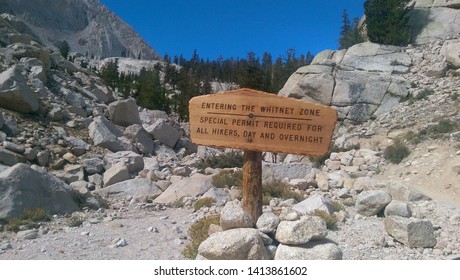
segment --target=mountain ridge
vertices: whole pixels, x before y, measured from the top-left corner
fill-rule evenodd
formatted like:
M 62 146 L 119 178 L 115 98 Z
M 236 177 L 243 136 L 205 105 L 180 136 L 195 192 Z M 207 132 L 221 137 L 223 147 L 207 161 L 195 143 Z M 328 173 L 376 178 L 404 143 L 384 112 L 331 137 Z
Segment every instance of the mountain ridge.
M 78 52 L 84 55 L 101 58 L 112 57 L 127 57 L 145 59 L 160 59 L 159 55 L 136 31 L 98 0 L 65 0 L 61 1 L 43 0 L 35 0 L 31 6 L 30 1 L 22 0 L 17 1 L 9 0 L 0 0 L 0 13 L 12 14 L 22 20 L 33 32 L 45 45 L 52 46 L 63 41 L 67 41 L 72 52 Z

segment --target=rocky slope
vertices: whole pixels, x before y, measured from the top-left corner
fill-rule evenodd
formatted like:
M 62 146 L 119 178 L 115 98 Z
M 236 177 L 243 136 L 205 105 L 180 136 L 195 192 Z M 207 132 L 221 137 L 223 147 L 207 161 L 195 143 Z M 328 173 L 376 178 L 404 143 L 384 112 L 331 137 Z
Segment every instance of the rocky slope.
M 226 151 L 196 146 L 188 138 L 188 124 L 182 124 L 164 112 L 140 109 L 133 99 L 125 99 L 108 87 L 92 72 L 65 59 L 59 54 L 18 31 L 19 20 L 6 16 L 0 22 L 2 27 L 17 30 L 0 38 L 0 194 L 0 217 L 2 225 L 21 216 L 25 210 L 43 209 L 53 215 L 51 221 L 17 225 L 16 231 L 0 232 L 0 259 L 183 259 L 182 250 L 190 241 L 189 227 L 197 220 L 210 215 L 221 214 L 220 225 L 211 228 L 212 234 L 198 249 L 198 258 L 219 259 L 458 259 L 460 254 L 460 188 L 458 181 L 460 174 L 460 123 L 458 91 L 460 80 L 456 64 L 458 39 L 452 37 L 427 44 L 397 48 L 366 43 L 344 51 L 340 61 L 335 60 L 338 52 L 328 51 L 317 56 L 313 67 L 348 72 L 335 76 L 334 89 L 343 88 L 341 100 L 358 104 L 370 97 L 359 95 L 372 92 L 353 85 L 361 81 L 352 77 L 355 71 L 365 72 L 359 77 L 385 75 L 388 87 L 395 78 L 407 84 L 405 99 L 393 96 L 386 86 L 380 97 L 398 101 L 379 114 L 370 113 L 358 123 L 359 111 L 346 115 L 337 126 L 333 139 L 336 147 L 323 164 L 315 166 L 310 158 L 302 156 L 265 154 L 263 168 L 264 183 L 277 179 L 287 183 L 300 200 L 273 198 L 264 208 L 264 213 L 258 221 L 251 221 L 238 202 L 240 191 L 236 188 L 216 188 L 212 179 L 219 169 L 197 167 L 204 157 L 216 157 Z M 410 155 L 395 165 L 384 157 L 384 150 L 398 140 L 409 147 Z M 197 199 L 212 197 L 214 204 L 196 211 L 193 207 Z M 337 220 L 335 226 L 329 226 L 313 212 L 317 209 Z M 391 63 L 395 55 L 409 58 L 404 65 Z M 290 84 L 299 88 L 297 94 L 303 94 L 301 85 L 310 83 L 316 79 L 308 79 L 303 82 Z M 316 95 L 309 98 L 320 101 L 326 97 Z M 377 54 L 363 56 L 362 49 Z
M 113 57 L 125 57 L 147 59 L 159 59 L 159 55 L 136 33 L 134 29 L 123 21 L 97 0 L 66 0 L 62 1 L 42 0 L 32 1 L 0 0 L 0 14 L 4 13 L 14 15 L 25 23 L 24 33 L 37 38 L 45 45 L 53 46 L 58 42 L 67 41 L 71 51 L 100 58 Z

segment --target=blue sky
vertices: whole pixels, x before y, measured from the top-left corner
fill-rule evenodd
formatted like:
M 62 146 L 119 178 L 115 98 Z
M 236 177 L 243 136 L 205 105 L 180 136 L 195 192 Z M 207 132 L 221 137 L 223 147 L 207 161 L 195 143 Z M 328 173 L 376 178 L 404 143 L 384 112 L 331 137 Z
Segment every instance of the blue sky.
M 171 56 L 180 55 L 190 58 L 195 48 L 202 58 L 216 59 L 221 55 L 225 58 L 234 57 L 244 58 L 248 52 L 253 51 L 260 57 L 267 50 L 275 58 L 284 53 L 291 48 L 295 49 L 297 54 L 305 54 L 309 51 L 314 54 L 326 49 L 337 49 L 337 42 L 342 24 L 342 13 L 345 8 L 351 18 L 363 16 L 363 4 L 366 0 L 283 0 L 279 1 L 271 0 L 137 0 L 133 1 L 119 0 L 101 0 L 107 7 L 129 24 L 162 56 L 166 53 Z

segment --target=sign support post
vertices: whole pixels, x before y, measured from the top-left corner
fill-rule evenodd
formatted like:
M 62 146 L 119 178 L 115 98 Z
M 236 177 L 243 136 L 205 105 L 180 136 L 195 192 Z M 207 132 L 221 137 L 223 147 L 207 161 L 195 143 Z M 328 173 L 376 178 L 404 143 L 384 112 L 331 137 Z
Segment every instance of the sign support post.
M 278 96 L 263 92 L 245 88 L 242 89 L 195 97 L 189 101 L 190 125 L 190 134 L 192 142 L 199 145 L 239 149 L 244 151 L 243 180 L 243 207 L 252 217 L 255 224 L 262 212 L 262 152 L 299 154 L 311 156 L 322 156 L 328 151 L 337 119 L 337 111 L 329 107 L 300 100 Z
M 243 158 L 244 159 L 243 168 L 243 209 L 252 216 L 254 225 L 262 213 L 262 153 L 255 151 L 249 151 L 245 150 Z

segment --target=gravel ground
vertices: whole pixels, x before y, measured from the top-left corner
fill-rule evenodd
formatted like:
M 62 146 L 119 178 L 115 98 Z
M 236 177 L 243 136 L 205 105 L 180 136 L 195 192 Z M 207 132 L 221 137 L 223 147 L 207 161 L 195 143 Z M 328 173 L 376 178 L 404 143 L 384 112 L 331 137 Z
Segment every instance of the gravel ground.
M 15 235 L 3 233 L 0 240 L 0 259 L 41 260 L 78 260 L 82 259 L 115 260 L 176 260 L 185 259 L 181 253 L 188 241 L 187 230 L 194 220 L 204 215 L 203 211 L 196 213 L 187 208 L 163 208 L 159 211 L 157 206 L 146 204 L 118 209 L 86 213 L 85 221 L 78 227 L 68 227 L 69 218 L 58 217 L 43 225 L 37 238 L 29 240 L 19 239 Z M 437 244 L 434 248 L 421 248 L 411 249 L 396 241 L 385 232 L 382 216 L 365 217 L 355 213 L 353 207 L 346 207 L 350 217 L 344 222 L 338 224 L 336 229 L 328 231 L 328 238 L 336 242 L 343 252 L 343 259 L 352 260 L 363 260 L 367 259 L 386 260 L 404 259 L 415 260 L 451 259 L 460 257 L 460 209 L 446 204 L 440 204 L 435 201 L 423 201 L 411 205 L 415 216 L 431 220 L 434 226 Z
M 123 208 L 117 211 L 109 210 L 88 213 L 84 223 L 78 227 L 67 227 L 69 218 L 59 217 L 55 218 L 50 222 L 43 225 L 39 232 L 43 232 L 44 227 L 48 232 L 30 240 L 21 240 L 10 234 L 4 234 L 0 242 L 5 250 L 0 250 L 0 259 L 12 259 L 27 260 L 31 259 L 74 260 L 86 259 L 111 260 L 169 260 L 184 259 L 181 252 L 187 242 L 187 231 L 190 224 L 190 211 L 186 209 L 176 209 L 168 208 L 158 211 L 148 207 L 136 207 L 134 208 Z

